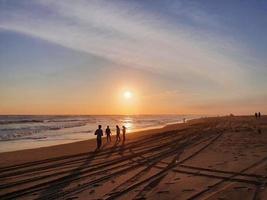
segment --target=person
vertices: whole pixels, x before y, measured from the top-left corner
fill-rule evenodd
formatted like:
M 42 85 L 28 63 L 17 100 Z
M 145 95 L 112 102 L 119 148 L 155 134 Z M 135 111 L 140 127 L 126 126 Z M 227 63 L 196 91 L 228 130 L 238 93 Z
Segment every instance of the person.
M 255 112 L 255 118 L 259 117 L 258 116 L 257 112 Z
M 123 140 L 124 143 L 126 139 L 125 134 L 126 136 L 126 127 L 124 126 L 122 126 Z
M 107 137 L 107 141 L 108 143 L 111 142 L 111 131 L 108 125 L 105 131 Z
M 102 140 L 103 132 L 101 128 L 103 126 L 99 125 L 97 131 L 96 129 L 95 134 L 97 137 L 97 149 L 100 149 L 102 144 Z
M 120 137 L 120 129 L 118 125 L 116 125 L 116 142 L 120 142 L 121 138 Z
M 259 119 L 261 117 L 261 113 L 259 111 L 258 115 Z

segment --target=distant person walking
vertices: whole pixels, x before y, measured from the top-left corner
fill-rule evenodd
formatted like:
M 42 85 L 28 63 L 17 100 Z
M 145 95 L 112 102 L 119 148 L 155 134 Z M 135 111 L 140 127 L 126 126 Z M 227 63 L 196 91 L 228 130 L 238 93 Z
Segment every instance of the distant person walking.
M 107 137 L 107 141 L 108 143 L 111 142 L 111 131 L 109 127 L 108 125 L 105 131 L 106 137 Z
M 95 134 L 97 137 L 97 149 L 100 149 L 102 144 L 102 140 L 103 132 L 101 128 L 101 125 L 99 125 L 97 131 L 96 129 Z
M 122 126 L 122 130 L 123 140 L 123 144 L 125 142 L 126 138 L 126 127 L 124 126 Z
M 118 125 L 116 125 L 116 142 L 120 142 L 121 141 L 120 134 L 120 129 Z
M 261 116 L 261 113 L 259 111 L 258 113 L 258 118 L 262 117 Z
M 257 112 L 255 112 L 255 118 L 259 117 L 258 116 Z

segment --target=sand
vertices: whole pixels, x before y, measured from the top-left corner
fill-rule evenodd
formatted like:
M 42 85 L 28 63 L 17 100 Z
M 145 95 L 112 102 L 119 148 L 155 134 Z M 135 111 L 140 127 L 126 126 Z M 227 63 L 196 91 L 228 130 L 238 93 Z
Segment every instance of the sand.
M 123 144 L 105 143 L 101 150 L 95 152 L 95 140 L 90 140 L 74 143 L 42 148 L 5 153 L 0 154 L 0 199 L 109 199 L 164 199 L 168 200 L 175 199 L 217 199 L 221 200 L 228 199 L 267 199 L 267 115 L 257 119 L 251 116 L 242 117 L 221 117 L 193 120 L 184 124 L 177 124 L 158 129 L 150 130 L 127 135 L 127 141 Z

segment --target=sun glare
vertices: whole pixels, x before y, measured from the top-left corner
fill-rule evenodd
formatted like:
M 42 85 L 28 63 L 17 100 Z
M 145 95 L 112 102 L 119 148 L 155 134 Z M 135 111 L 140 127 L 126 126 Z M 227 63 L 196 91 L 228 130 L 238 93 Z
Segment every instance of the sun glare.
M 123 94 L 124 98 L 127 99 L 133 98 L 132 97 L 132 92 L 128 91 L 125 91 Z

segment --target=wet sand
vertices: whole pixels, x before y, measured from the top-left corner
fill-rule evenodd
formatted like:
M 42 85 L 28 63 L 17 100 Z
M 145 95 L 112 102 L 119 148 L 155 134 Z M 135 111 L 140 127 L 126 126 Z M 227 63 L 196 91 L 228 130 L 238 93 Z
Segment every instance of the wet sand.
M 109 199 L 168 199 L 207 199 L 211 200 L 238 199 L 246 200 L 267 199 L 267 116 L 257 119 L 250 117 L 222 117 L 193 120 L 184 124 L 171 125 L 164 128 L 140 132 L 128 135 L 126 144 L 105 143 L 105 137 L 103 148 L 99 151 L 95 151 L 95 140 L 91 140 L 74 143 L 36 149 L 19 151 L 0 154 L 0 199 Z

